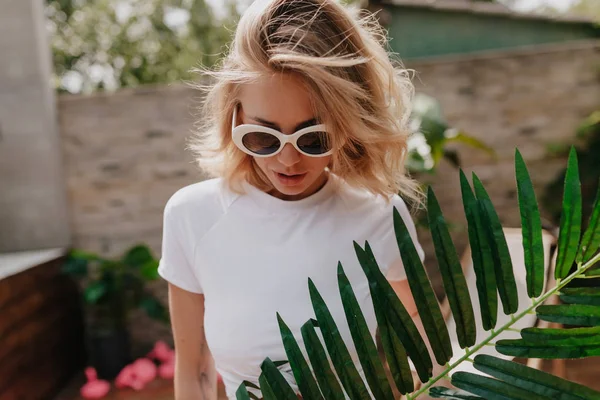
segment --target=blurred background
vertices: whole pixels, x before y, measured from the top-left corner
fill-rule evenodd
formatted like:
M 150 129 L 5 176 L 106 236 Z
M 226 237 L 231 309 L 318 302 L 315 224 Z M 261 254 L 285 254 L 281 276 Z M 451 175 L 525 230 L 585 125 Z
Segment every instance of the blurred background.
M 237 20 L 251 0 L 3 0 L 0 9 L 0 399 L 76 399 L 84 382 L 83 367 L 95 363 L 110 380 L 122 365 L 148 353 L 159 339 L 172 346 L 166 306 L 166 284 L 155 274 L 162 236 L 162 214 L 166 201 L 177 189 L 205 178 L 184 148 L 197 120 L 201 94 L 188 84 L 199 79 L 191 68 L 216 64 L 229 43 Z M 377 12 L 380 23 L 389 31 L 389 46 L 415 74 L 416 96 L 408 165 L 412 174 L 425 185 L 432 185 L 453 228 L 452 235 L 460 252 L 468 244 L 456 167 L 476 172 L 486 186 L 505 226 L 520 226 L 514 177 L 514 150 L 517 146 L 528 163 L 546 226 L 557 226 L 561 206 L 563 177 L 569 146 L 577 146 L 586 212 L 590 210 L 600 174 L 600 0 L 373 0 L 348 2 L 347 7 L 362 7 Z M 138 391 L 127 389 L 110 392 L 114 399 L 172 399 L 172 381 L 163 378 Z M 420 212 L 415 213 L 429 268 L 435 268 L 434 252 Z M 579 363 L 569 370 L 573 379 L 585 379 L 586 369 Z M 435 289 L 441 294 L 441 280 L 432 274 Z

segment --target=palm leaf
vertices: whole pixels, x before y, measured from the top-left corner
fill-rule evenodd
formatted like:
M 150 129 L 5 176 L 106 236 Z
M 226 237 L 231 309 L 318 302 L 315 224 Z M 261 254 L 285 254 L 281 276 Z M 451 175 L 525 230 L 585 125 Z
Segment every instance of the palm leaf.
M 494 208 L 490 198 L 482 183 L 475 173 L 473 173 L 473 183 L 477 199 L 480 205 L 483 225 L 488 236 L 492 253 L 497 286 L 498 290 L 503 306 L 504 313 L 508 315 L 517 311 L 518 307 L 518 301 L 517 290 L 511 258 L 506 240 L 500 220 Z
M 277 312 L 277 317 L 284 346 L 288 359 L 301 394 L 305 398 L 309 398 L 317 400 L 323 399 L 316 382 L 297 342 L 292 332 Z
M 579 288 L 566 288 L 562 289 L 559 297 L 564 303 L 573 304 L 583 304 L 600 306 L 600 291 L 595 287 L 583 287 Z
M 261 391 L 263 397 L 262 400 L 278 400 L 266 376 L 263 371 L 259 377 L 258 382 L 259 380 L 259 384 Z
M 568 275 L 575 260 L 577 254 L 581 231 L 582 207 L 581 189 L 580 185 L 577 156 L 574 148 L 571 148 L 567 168 L 564 188 L 563 205 L 563 211 L 561 217 L 558 245 L 557 263 L 555 273 L 556 279 L 563 279 Z
M 433 398 L 444 398 L 452 400 L 485 400 L 484 398 L 470 394 L 467 392 L 459 390 L 446 388 L 447 387 L 434 387 L 430 389 L 429 395 Z
M 369 280 L 372 298 L 377 297 L 381 300 L 381 304 L 391 327 L 400 340 L 414 364 L 418 375 L 422 382 L 426 382 L 431 376 L 433 366 L 428 350 L 411 317 L 402 304 L 389 283 L 382 273 L 376 262 L 370 246 L 366 242 L 364 251 L 357 243 L 354 243 L 355 250 L 362 268 Z
M 496 350 L 502 354 L 517 357 L 552 359 L 571 359 L 582 358 L 600 355 L 600 335 L 584 337 L 571 337 L 563 339 L 547 340 L 541 342 L 537 340 L 531 342 L 524 339 L 499 340 L 496 344 Z
M 522 227 L 523 245 L 525 259 L 527 290 L 530 298 L 539 297 L 543 291 L 544 279 L 544 253 L 542 235 L 541 219 L 535 193 L 528 170 L 521 154 L 517 149 L 515 152 L 515 167 L 517 186 L 518 199 L 520 211 Z
M 375 399 L 389 399 L 393 400 L 393 395 L 392 390 L 386 378 L 385 371 L 378 354 L 376 345 L 370 332 L 367 323 L 341 263 L 338 263 L 338 278 L 339 288 L 346 317 L 359 359 L 363 368 L 364 374 L 373 395 Z
M 476 339 L 476 330 L 474 314 L 466 281 L 455 247 L 450 236 L 446 222 L 437 199 L 431 187 L 429 187 L 427 199 L 428 219 L 439 267 L 446 295 L 455 320 L 457 337 L 461 348 L 472 346 Z
M 489 400 L 501 399 L 528 400 L 547 400 L 547 398 L 530 391 L 524 389 L 517 386 L 514 386 L 502 381 L 487 377 L 467 372 L 458 372 L 453 375 L 451 380 L 452 384 L 459 388 L 484 397 Z
M 243 384 L 239 386 L 236 392 L 236 399 L 239 400 L 249 400 L 251 399 L 250 395 L 245 386 Z
M 414 390 L 414 384 L 410 367 L 408 361 L 408 357 L 405 349 L 386 316 L 384 310 L 386 305 L 379 298 L 378 291 L 374 290 L 372 293 L 373 304 L 383 349 L 392 377 L 392 379 L 400 393 L 405 394 Z
M 443 365 L 452 358 L 452 349 L 450 339 L 447 328 L 434 292 L 432 287 L 408 230 L 398 210 L 394 207 L 393 212 L 394 224 L 394 228 L 398 245 L 411 290 L 413 296 L 426 333 L 436 358 L 438 364 Z
M 583 386 L 554 376 L 545 372 L 534 369 L 518 363 L 487 355 L 477 355 L 474 360 L 474 365 L 476 369 L 491 376 L 504 381 L 515 386 L 521 387 L 536 394 L 544 396 L 548 399 L 561 400 L 576 400 L 597 398 L 598 393 Z
M 600 325 L 600 306 L 585 305 L 577 304 L 570 304 L 566 305 L 545 305 L 539 306 L 536 310 L 538 318 L 547 321 L 570 325 L 596 326 Z
M 266 357 L 261 366 L 261 369 L 264 375 L 264 380 L 268 385 L 267 392 L 271 391 L 277 400 L 297 400 L 297 395 L 283 376 L 273 361 Z M 261 390 L 263 390 L 262 382 L 261 384 Z M 267 397 L 263 391 L 263 396 Z
M 409 392 L 413 385 L 407 361 L 410 356 L 420 380 L 426 384 L 409 397 L 413 400 L 431 388 L 431 396 L 453 399 L 591 399 L 600 400 L 600 393 L 593 390 L 513 362 L 489 356 L 475 356 L 474 368 L 493 377 L 461 372 L 451 375 L 452 383 L 461 390 L 431 386 L 530 312 L 536 312 L 539 319 L 582 327 L 564 329 L 548 328 L 528 328 L 521 330 L 521 340 L 497 340 L 495 347 L 500 354 L 541 358 L 587 357 L 600 354 L 600 311 L 598 287 L 575 288 L 566 286 L 574 279 L 597 273 L 594 264 L 600 260 L 597 250 L 597 220 L 600 206 L 596 200 L 588 228 L 580 246 L 580 194 L 576 155 L 571 152 L 565 186 L 564 210 L 559 245 L 557 283 L 543 294 L 544 258 L 540 251 L 541 233 L 537 204 L 525 163 L 517 151 L 515 163 L 522 223 L 528 294 L 532 302 L 502 326 L 496 329 L 497 299 L 499 291 L 505 312 L 514 313 L 516 301 L 515 281 L 500 220 L 481 181 L 473 175 L 474 194 L 464 173 L 460 173 L 461 186 L 484 329 L 493 331 L 476 344 L 473 311 L 464 275 L 439 205 L 431 188 L 428 194 L 428 218 L 445 289 L 456 320 L 459 343 L 466 350 L 464 356 L 431 379 L 432 363 L 424 341 L 407 311 L 379 267 L 367 241 L 364 249 L 354 242 L 355 253 L 368 281 L 384 352 L 394 383 L 403 394 Z M 280 328 L 291 367 L 298 382 L 313 382 L 299 384 L 306 398 L 319 398 L 318 389 L 325 399 L 344 400 L 344 388 L 350 399 L 368 399 L 369 394 L 328 309 L 313 282 L 309 278 L 309 290 L 317 321 L 310 319 L 301 329 L 309 360 L 316 377 L 316 384 L 291 332 L 279 317 Z M 440 310 L 424 268 L 401 216 L 395 209 L 393 215 L 397 242 L 412 293 L 431 343 L 437 342 L 436 361 L 447 359 L 445 323 L 441 328 L 436 312 Z M 349 281 L 340 263 L 338 267 L 338 282 L 348 325 L 367 381 L 375 398 L 389 398 L 389 384 L 385 379 L 369 329 Z M 292 391 L 274 363 L 265 362 L 259 382 L 265 399 L 292 398 Z M 545 300 L 557 293 L 567 305 L 544 305 Z M 317 336 L 315 327 L 321 329 L 327 352 Z M 342 385 L 338 382 L 327 357 L 328 352 Z M 569 273 L 577 256 L 577 271 Z
M 562 328 L 538 328 L 534 327 L 522 329 L 521 334 L 522 338 L 531 342 L 541 342 L 567 338 L 576 338 L 600 335 L 600 326 L 598 327 L 594 327 L 572 328 L 568 329 Z
M 469 240 L 472 252 L 472 257 L 477 287 L 483 326 L 486 331 L 494 328 L 497 318 L 497 303 L 496 282 L 494 268 L 494 262 L 491 247 L 490 238 L 486 233 L 483 223 L 480 206 L 472 191 L 464 172 L 461 169 L 460 174 L 461 191 L 462 191 L 464 209 L 468 224 L 468 228 Z
M 592 208 L 593 212 L 592 212 L 588 226 L 583 236 L 578 254 L 576 258 L 577 263 L 584 263 L 590 260 L 600 247 L 600 184 L 599 182 L 597 195 Z
M 319 292 L 311 279 L 309 279 L 309 291 L 316 317 L 328 351 L 332 359 L 333 365 L 344 388 L 351 399 L 369 399 L 368 391 L 354 364 L 347 347 L 340 335 L 339 330 L 328 308 Z
M 311 319 L 302 326 L 301 331 L 307 352 L 321 390 L 325 399 L 340 400 L 344 400 L 345 398 L 342 388 L 339 383 L 330 366 L 325 350 L 316 333 L 315 326 L 318 326 L 318 321 Z

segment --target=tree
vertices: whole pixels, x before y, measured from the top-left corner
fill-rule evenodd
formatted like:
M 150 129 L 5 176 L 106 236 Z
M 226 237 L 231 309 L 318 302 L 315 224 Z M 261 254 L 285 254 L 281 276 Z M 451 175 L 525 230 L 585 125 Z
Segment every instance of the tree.
M 235 0 L 224 0 L 228 13 L 224 19 L 217 19 L 211 7 L 203 0 L 48 0 L 46 8 L 47 23 L 50 34 L 55 76 L 54 84 L 58 90 L 87 93 L 102 89 L 110 90 L 152 83 L 168 83 L 192 78 L 191 68 L 198 65 L 210 66 L 217 61 L 231 37 L 231 28 L 239 17 Z

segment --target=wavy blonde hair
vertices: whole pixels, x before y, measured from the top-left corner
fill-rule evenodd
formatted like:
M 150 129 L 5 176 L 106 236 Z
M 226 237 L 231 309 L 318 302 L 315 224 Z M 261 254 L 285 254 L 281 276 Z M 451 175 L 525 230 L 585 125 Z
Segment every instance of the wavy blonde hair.
M 386 49 L 387 43 L 385 32 L 370 13 L 354 12 L 332 0 L 255 0 L 240 19 L 229 52 L 215 70 L 198 69 L 213 79 L 208 85 L 197 84 L 196 87 L 206 92 L 202 108 L 202 117 L 197 134 L 193 137 L 189 147 L 194 152 L 199 166 L 211 176 L 224 177 L 235 191 L 239 191 L 241 181 L 245 180 L 265 191 L 272 189 L 272 185 L 254 162 L 253 158 L 239 150 L 233 142 L 231 136 L 233 110 L 237 105 L 240 86 L 264 76 L 279 72 L 296 74 L 301 77 L 309 92 L 312 106 L 321 123 L 325 123 L 332 134 L 333 143 L 344 143 L 333 155 L 329 170 L 353 186 L 364 188 L 375 194 L 387 196 L 399 193 L 412 200 L 420 199 L 419 187 L 406 174 L 404 164 L 407 152 L 408 120 L 414 90 L 408 72 L 397 59 L 391 59 Z

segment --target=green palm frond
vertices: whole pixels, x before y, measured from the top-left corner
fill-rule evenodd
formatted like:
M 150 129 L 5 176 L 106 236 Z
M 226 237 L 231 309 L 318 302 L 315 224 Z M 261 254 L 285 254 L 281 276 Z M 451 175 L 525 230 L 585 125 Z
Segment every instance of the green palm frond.
M 517 298 L 514 269 L 500 220 L 481 180 L 473 173 L 473 188 L 464 173 L 460 171 L 460 182 L 472 256 L 482 328 L 490 334 L 477 342 L 474 307 L 456 249 L 450 237 L 447 224 L 433 190 L 429 189 L 427 203 L 429 225 L 447 299 L 456 324 L 456 337 L 464 354 L 451 364 L 452 350 L 449 333 L 426 272 L 400 214 L 394 208 L 393 219 L 397 242 L 409 283 L 427 338 L 422 337 L 412 319 L 378 266 L 369 243 L 354 246 L 359 263 L 368 280 L 386 364 L 392 377 L 389 381 L 363 314 L 342 265 L 338 264 L 338 283 L 346 318 L 364 375 L 363 380 L 317 287 L 309 278 L 309 292 L 316 318 L 308 321 L 300 328 L 308 360 L 304 359 L 300 345 L 278 313 L 277 317 L 285 350 L 300 392 L 304 399 L 393 399 L 392 387 L 412 400 L 425 393 L 437 398 L 456 399 L 523 399 L 600 400 L 600 392 L 518 363 L 490 355 L 475 354 L 486 345 L 493 345 L 498 353 L 514 357 L 551 359 L 560 358 L 581 358 L 600 355 L 600 286 L 589 277 L 600 276 L 600 268 L 594 265 L 600 261 L 600 190 L 587 229 L 581 234 L 581 195 L 576 153 L 572 149 L 568 163 L 555 274 L 557 281 L 544 292 L 545 262 L 539 209 L 527 167 L 520 153 L 515 153 L 515 167 L 519 209 L 521 215 L 525 273 L 528 299 Z M 264 399 L 293 399 L 297 396 L 278 369 L 278 365 L 266 358 L 258 383 Z M 538 319 L 565 324 L 566 328 L 543 328 L 531 327 L 520 330 L 520 338 L 492 341 L 525 316 L 534 312 Z M 432 376 L 433 364 L 425 343 L 426 338 L 431 346 L 436 362 L 446 367 L 439 375 Z M 236 392 L 237 399 L 257 398 L 245 389 L 258 387 L 245 381 Z M 453 372 L 457 367 L 469 361 L 481 373 Z M 449 376 L 455 388 L 433 387 L 439 380 Z M 409 359 L 423 385 L 415 391 Z M 502 311 L 511 318 L 498 324 L 498 296 L 502 304 Z M 552 296 L 559 296 L 563 304 L 544 304 Z M 575 285 L 586 277 L 586 288 Z M 317 334 L 317 328 L 322 333 L 324 346 Z

